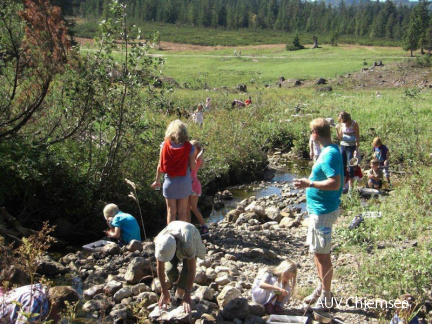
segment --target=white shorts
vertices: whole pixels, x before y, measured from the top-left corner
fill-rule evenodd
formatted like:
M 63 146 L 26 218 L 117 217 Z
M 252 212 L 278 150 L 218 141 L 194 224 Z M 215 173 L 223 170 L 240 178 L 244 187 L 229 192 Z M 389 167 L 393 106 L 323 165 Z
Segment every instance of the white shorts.
M 330 254 L 331 250 L 331 237 L 332 227 L 335 222 L 340 214 L 340 208 L 330 213 L 321 215 L 309 214 L 309 224 L 306 243 L 309 245 L 309 249 L 311 253 L 326 254 Z

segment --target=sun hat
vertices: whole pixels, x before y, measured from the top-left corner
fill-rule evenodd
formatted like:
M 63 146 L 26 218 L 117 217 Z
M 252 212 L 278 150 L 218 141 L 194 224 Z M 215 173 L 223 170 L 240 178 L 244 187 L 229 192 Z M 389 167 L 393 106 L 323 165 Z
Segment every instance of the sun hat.
M 172 235 L 168 234 L 164 234 L 157 237 L 155 243 L 155 256 L 159 261 L 163 262 L 167 262 L 171 260 L 172 260 L 176 251 L 176 243 L 175 239 Z
M 331 127 L 335 127 L 335 123 L 333 118 L 326 118 L 326 120 L 329 124 Z
M 358 164 L 359 162 L 357 158 L 353 158 L 351 159 L 350 159 L 349 163 L 349 167 L 353 167 L 358 166 Z

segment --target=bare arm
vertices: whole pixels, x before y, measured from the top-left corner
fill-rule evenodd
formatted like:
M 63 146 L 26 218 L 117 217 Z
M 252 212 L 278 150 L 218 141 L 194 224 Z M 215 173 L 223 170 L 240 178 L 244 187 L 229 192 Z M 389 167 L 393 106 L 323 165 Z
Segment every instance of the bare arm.
M 269 283 L 262 282 L 259 287 L 263 289 L 270 290 L 278 291 L 279 292 L 284 296 L 286 296 L 289 292 L 286 290 L 282 288 L 273 285 L 267 284 Z
M 156 178 L 155 180 L 151 185 L 152 188 L 160 187 L 160 178 L 163 173 L 160 170 L 161 162 L 162 150 L 161 148 L 160 153 L 159 161 L 158 163 L 156 173 Z
M 327 180 L 317 181 L 313 181 L 314 187 L 320 190 L 331 191 L 337 190 L 340 188 L 341 184 L 341 177 L 340 175 L 336 175 L 336 176 L 325 179 Z M 296 179 L 294 182 L 295 187 L 299 189 L 307 188 L 309 187 L 311 182 L 310 180 L 306 178 L 301 178 L 303 179 Z
M 159 307 L 161 308 L 167 305 L 171 300 L 171 298 L 166 284 L 165 277 L 165 271 L 164 262 L 157 260 L 157 273 L 161 286 L 161 296 L 158 303 Z
M 195 170 L 196 168 L 196 164 L 195 157 L 196 159 L 196 154 L 191 154 L 189 157 L 189 165 L 191 170 Z
M 108 237 L 115 238 L 117 239 L 120 238 L 121 230 L 120 232 L 120 227 L 113 227 L 111 228 L 105 232 Z
M 336 130 L 337 138 L 340 140 L 342 140 L 342 134 L 341 127 L 343 127 L 339 124 L 336 125 Z
M 353 127 L 354 127 L 355 134 L 356 138 L 356 146 L 358 150 L 359 147 L 359 142 L 360 138 L 359 131 L 359 126 L 357 122 L 355 122 Z
M 191 292 L 193 287 L 193 283 L 195 279 L 196 271 L 196 258 L 189 258 L 191 259 L 187 259 L 188 271 L 187 277 L 186 288 L 183 299 L 183 307 L 185 312 L 188 313 L 192 310 L 191 303 Z

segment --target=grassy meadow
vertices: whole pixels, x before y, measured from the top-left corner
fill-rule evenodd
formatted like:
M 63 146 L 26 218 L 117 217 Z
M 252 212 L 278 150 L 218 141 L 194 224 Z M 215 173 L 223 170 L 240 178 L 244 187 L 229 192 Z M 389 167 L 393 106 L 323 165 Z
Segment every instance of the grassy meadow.
M 283 48 L 263 49 L 248 47 L 242 48 L 242 57 L 233 57 L 232 49 L 197 52 L 159 52 L 165 59 L 163 75 L 173 77 L 180 86 L 167 92 L 168 99 L 174 105 L 192 112 L 198 102 L 204 102 L 206 97 L 212 97 L 212 110 L 206 113 L 202 130 L 190 122 L 191 137 L 200 139 L 207 147 L 206 155 L 209 162 L 202 172 L 204 183 L 209 183 L 216 177 L 228 174 L 238 180 L 242 171 L 262 167 L 264 161 L 263 150 L 277 147 L 286 150 L 294 149 L 300 156 L 307 151 L 308 122 L 315 117 L 337 117 L 337 112 L 347 110 L 360 125 L 363 169 L 368 169 L 372 139 L 378 134 L 391 151 L 392 183 L 395 189 L 390 196 L 368 201 L 366 205 L 355 195 L 344 197 L 343 205 L 344 211 L 335 235 L 337 245 L 336 258 L 345 255 L 356 255 L 356 264 L 340 265 L 334 275 L 340 280 L 353 279 L 350 293 L 371 297 L 394 298 L 403 293 L 410 292 L 423 300 L 431 287 L 432 272 L 431 239 L 432 224 L 430 206 L 432 202 L 430 189 L 432 140 L 430 129 L 432 94 L 428 87 L 417 87 L 415 83 L 396 87 L 390 81 L 386 87 L 357 86 L 348 77 L 342 82 L 332 82 L 333 92 L 316 92 L 315 80 L 320 77 L 331 79 L 349 74 L 361 73 L 363 67 L 370 67 L 374 61 L 382 60 L 391 71 L 396 71 L 395 78 L 403 78 L 411 67 L 405 52 L 398 48 L 388 48 L 341 45 L 337 47 L 324 46 L 320 49 L 286 53 Z M 353 216 L 367 210 L 383 211 L 383 219 L 366 220 L 357 230 L 348 230 L 347 227 Z M 250 95 L 254 103 L 249 108 L 231 109 L 230 102 L 235 98 L 244 99 Z M 300 87 L 285 86 L 280 88 L 275 84 L 281 75 L 290 80 L 300 79 L 307 85 Z M 236 91 L 237 83 L 245 83 L 248 87 L 248 94 Z M 381 97 L 375 96 L 378 89 Z M 429 70 L 422 71 L 425 76 Z

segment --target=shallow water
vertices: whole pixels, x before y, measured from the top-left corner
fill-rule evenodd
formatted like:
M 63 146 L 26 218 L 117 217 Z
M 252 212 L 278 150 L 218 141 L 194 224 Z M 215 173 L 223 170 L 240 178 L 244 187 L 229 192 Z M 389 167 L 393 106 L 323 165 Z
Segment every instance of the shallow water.
M 221 221 L 230 210 L 235 209 L 238 203 L 244 199 L 254 196 L 258 198 L 274 195 L 275 194 L 281 196 L 281 189 L 276 186 L 272 186 L 272 183 L 277 184 L 290 183 L 295 179 L 301 177 L 308 177 L 310 173 L 310 168 L 307 160 L 299 160 L 291 162 L 287 162 L 284 168 L 277 171 L 274 177 L 270 181 L 266 182 L 266 187 L 255 190 L 250 190 L 228 189 L 233 195 L 233 200 L 223 200 L 225 205 L 222 209 L 218 210 L 213 209 L 210 214 L 205 220 L 207 224 Z M 299 205 L 294 205 L 297 207 L 301 207 L 303 212 L 307 205 L 303 203 Z

